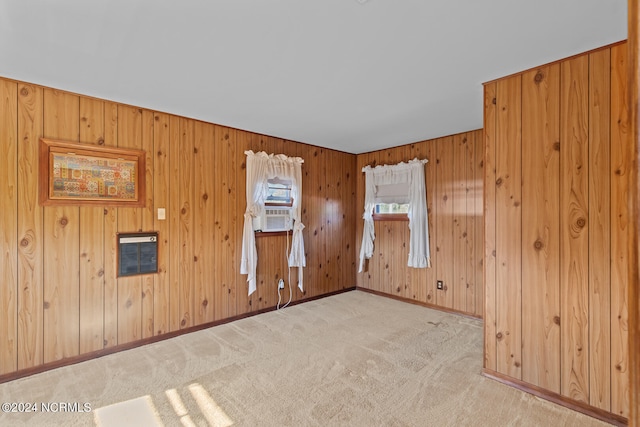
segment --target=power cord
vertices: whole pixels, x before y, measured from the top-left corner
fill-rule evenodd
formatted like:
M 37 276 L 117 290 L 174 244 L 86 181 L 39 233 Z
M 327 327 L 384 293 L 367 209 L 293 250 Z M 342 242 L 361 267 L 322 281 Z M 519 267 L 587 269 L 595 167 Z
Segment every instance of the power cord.
M 285 308 L 291 303 L 292 299 L 291 275 L 291 268 L 288 263 L 289 253 L 289 230 L 287 230 L 286 235 L 287 236 L 285 250 L 285 258 L 287 262 L 288 270 L 288 279 L 289 293 L 290 293 L 288 302 L 281 307 L 280 306 L 281 302 L 280 285 L 280 281 L 278 284 L 278 299 L 277 310 Z

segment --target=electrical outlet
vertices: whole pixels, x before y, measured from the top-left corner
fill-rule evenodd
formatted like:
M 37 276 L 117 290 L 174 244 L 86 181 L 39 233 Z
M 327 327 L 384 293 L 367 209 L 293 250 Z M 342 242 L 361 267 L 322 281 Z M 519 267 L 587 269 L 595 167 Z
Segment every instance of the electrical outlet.
M 285 285 L 284 287 L 284 280 L 282 279 L 281 278 L 278 282 L 278 289 L 284 289 Z
M 443 290 L 444 288 L 443 281 L 441 280 L 437 280 L 437 289 L 439 290 Z

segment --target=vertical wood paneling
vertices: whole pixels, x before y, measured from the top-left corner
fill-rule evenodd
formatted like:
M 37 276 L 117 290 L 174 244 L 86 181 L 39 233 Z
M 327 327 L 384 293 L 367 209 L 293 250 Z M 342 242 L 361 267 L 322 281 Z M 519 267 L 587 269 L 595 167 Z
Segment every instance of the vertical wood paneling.
M 242 162 L 237 162 L 239 148 L 237 145 L 236 137 L 237 133 L 235 129 L 227 129 L 228 139 L 226 139 L 226 155 L 229 160 L 227 178 L 227 204 L 229 212 L 228 236 L 224 251 L 228 254 L 227 277 L 228 282 L 227 311 L 229 317 L 237 315 L 237 295 L 242 283 L 241 276 L 239 272 L 241 249 L 241 234 L 244 210 L 241 210 L 239 206 L 239 200 L 244 200 L 244 194 L 238 192 L 238 181 L 240 173 L 244 172 L 240 166 Z
M 71 206 L 53 207 L 44 208 L 44 273 L 47 280 L 44 285 L 44 363 L 79 355 L 79 233 L 79 208 Z M 45 137 L 75 141 L 79 140 L 79 97 L 74 95 L 45 88 L 44 95 L 44 133 Z
M 522 131 L 513 132 L 512 138 L 500 134 L 500 119 L 508 110 L 503 108 L 503 97 L 518 103 L 519 86 L 508 87 L 509 82 L 521 76 L 508 77 L 485 85 L 485 202 L 485 279 L 486 287 L 485 336 L 485 369 L 504 373 L 500 364 L 500 313 L 503 306 L 522 308 L 522 349 L 522 379 L 527 383 L 601 410 L 625 417 L 629 417 L 628 277 L 630 266 L 628 256 L 630 217 L 628 206 L 628 176 L 632 163 L 626 147 L 628 139 L 627 44 L 621 43 L 522 73 L 522 113 L 505 118 L 505 126 L 517 129 L 522 119 Z M 502 175 L 519 178 L 516 170 L 501 173 L 500 158 L 506 158 L 500 140 L 512 144 L 522 134 L 522 224 L 519 230 L 508 226 L 501 216 L 507 209 L 500 201 L 500 192 L 505 183 Z M 499 240 L 512 240 L 518 231 L 522 231 L 522 255 L 514 251 L 502 259 Z M 517 294 L 519 283 L 515 278 L 501 277 L 500 271 L 509 263 L 522 269 L 522 299 Z M 492 240 L 495 235 L 498 248 L 496 266 L 492 265 Z M 497 363 L 493 359 L 493 336 L 498 336 Z M 498 105 L 490 101 L 492 88 L 498 86 Z M 491 170 L 492 156 L 499 159 L 495 177 Z M 492 328 L 492 316 L 497 318 L 498 330 Z M 497 107 L 498 127 L 493 129 Z M 496 299 L 491 285 L 495 276 Z M 493 148 L 494 135 L 499 139 Z
M 154 157 L 153 170 L 153 199 L 155 218 L 154 229 L 158 231 L 158 274 L 154 276 L 153 304 L 154 312 L 154 335 L 160 335 L 171 331 L 170 315 L 171 311 L 170 250 L 170 223 L 168 219 L 171 214 L 169 209 L 170 203 L 171 177 L 170 162 L 170 116 L 162 113 L 155 113 L 154 120 L 153 136 L 154 146 L 152 153 Z M 160 208 L 165 210 L 165 220 L 157 219 L 157 211 Z
M 180 297 L 180 328 L 194 326 L 195 310 L 194 279 L 194 253 L 193 249 L 194 241 L 194 218 L 193 218 L 195 190 L 193 174 L 194 168 L 194 121 L 180 118 L 179 181 L 179 207 L 179 245 L 180 249 L 179 258 L 180 262 L 179 271 Z
M 353 221 L 357 222 L 359 210 L 359 206 L 353 204 L 353 200 L 356 200 L 356 188 L 358 173 L 356 156 L 343 156 L 343 171 L 345 178 L 343 182 L 341 196 L 340 200 L 343 207 L 344 216 L 341 230 L 353 230 L 355 235 L 355 229 L 353 226 Z M 348 280 L 343 283 L 343 288 L 348 288 L 356 285 L 357 261 L 357 246 L 352 237 L 346 232 L 343 235 L 342 258 L 344 262 L 342 272 L 348 276 Z
M 431 268 L 417 269 L 407 267 L 410 232 L 407 221 L 374 221 L 375 237 L 373 258 L 365 262 L 365 271 L 356 275 L 357 286 L 368 289 L 451 309 L 479 317 L 483 311 L 482 276 L 482 191 L 483 146 L 482 131 L 474 131 L 359 155 L 356 160 L 356 169 L 360 173 L 357 182 L 356 214 L 358 218 L 356 222 L 357 236 L 355 257 L 359 257 L 363 226 L 361 209 L 364 203 L 364 176 L 361 171 L 365 165 L 394 164 L 416 158 L 430 160 L 425 166 Z M 436 290 L 437 279 L 442 279 L 446 289 Z
M 216 216 L 217 220 L 216 229 L 216 250 L 224 255 L 221 260 L 220 279 L 214 283 L 216 293 L 215 297 L 216 307 L 214 314 L 216 319 L 225 319 L 230 316 L 229 311 L 229 297 L 236 265 L 235 246 L 230 244 L 235 226 L 235 209 L 236 199 L 231 197 L 230 172 L 232 162 L 220 162 L 220 170 L 215 179 L 215 200 L 221 205 L 220 216 Z M 230 129 L 216 125 L 214 139 L 216 145 L 214 159 L 235 159 L 235 153 L 232 149 Z
M 4 158 L 3 165 L 0 169 L 0 204 L 2 211 L 0 218 L 0 344 L 0 374 L 16 371 L 18 366 L 17 302 L 18 280 L 17 264 L 18 208 L 18 175 L 17 168 L 18 158 L 17 135 L 17 82 L 0 81 L 0 150 Z
M 217 244 L 217 231 L 219 227 L 222 210 L 216 202 L 220 200 L 217 195 L 214 186 L 220 178 L 221 167 L 214 169 L 209 166 L 214 163 L 214 154 L 219 154 L 214 145 L 218 147 L 218 141 L 214 139 L 214 127 L 201 122 L 194 122 L 194 161 L 193 165 L 194 175 L 193 185 L 195 189 L 193 208 L 193 229 L 198 231 L 193 233 L 194 257 L 194 325 L 214 321 L 214 314 L 222 310 L 219 292 L 214 295 L 214 289 L 220 289 L 221 277 L 219 273 L 222 263 L 221 249 Z
M 453 240 L 453 256 L 452 260 L 456 260 L 456 266 L 452 265 L 452 275 L 453 281 L 447 283 L 447 294 L 451 294 L 454 309 L 460 311 L 466 311 L 466 306 L 467 286 L 468 282 L 467 278 L 466 247 L 466 241 L 468 234 L 466 216 L 466 192 L 467 178 L 466 174 L 467 168 L 466 154 L 467 150 L 467 138 L 466 134 L 458 134 L 453 137 L 453 142 L 452 189 L 451 193 L 446 195 L 451 198 L 451 203 L 453 210 L 452 224 Z
M 480 291 L 481 285 L 476 283 L 476 249 L 477 245 L 475 241 L 476 236 L 475 232 L 477 225 L 475 210 L 475 187 L 474 174 L 477 167 L 475 159 L 475 133 L 469 133 L 464 136 L 467 140 L 465 144 L 465 161 L 464 165 L 465 177 L 464 184 L 465 182 L 464 192 L 458 196 L 463 199 L 460 204 L 464 206 L 464 219 L 466 223 L 466 230 L 464 235 L 465 247 L 465 253 L 464 258 L 466 265 L 466 291 L 464 288 L 465 296 L 465 306 L 462 311 L 470 313 L 476 313 L 476 293 Z
M 588 289 L 589 224 L 588 185 L 589 168 L 588 135 L 588 57 L 583 56 L 561 63 L 561 135 L 560 139 L 561 155 L 560 169 L 561 173 L 560 221 L 561 233 L 561 299 L 563 307 L 561 317 L 562 351 L 561 355 L 562 377 L 562 394 L 578 401 L 589 402 L 589 333 L 588 316 L 589 312 Z
M 104 208 L 98 207 L 80 207 L 80 228 L 79 232 L 80 242 L 80 276 L 79 281 L 80 303 L 80 353 L 95 351 L 103 348 L 104 344 L 104 219 Z M 81 142 L 88 142 L 100 145 L 104 144 L 104 103 L 98 100 L 85 98 L 80 98 L 79 110 L 80 118 L 79 138 Z
M 631 217 L 628 208 L 628 175 L 632 166 L 626 147 L 629 141 L 628 104 L 627 50 L 626 45 L 618 45 L 611 48 L 611 183 L 611 347 L 611 412 L 624 416 L 629 416 L 629 347 L 628 334 L 629 328 L 628 297 L 628 272 L 630 264 L 628 253 L 630 222 L 638 219 Z
M 521 379 L 521 306 L 522 302 L 521 285 L 521 171 L 521 76 L 515 76 L 497 82 L 496 173 L 496 223 L 502 231 L 496 235 L 496 327 L 497 349 L 497 371 L 517 379 Z
M 44 260 L 43 249 L 44 245 L 43 208 L 38 205 L 38 156 L 39 138 L 43 130 L 43 89 L 32 85 L 18 84 L 18 91 L 18 173 L 18 234 L 19 238 L 18 253 L 18 369 L 30 368 L 42 364 L 44 359 L 44 327 L 43 323 L 44 309 Z
M 611 403 L 610 389 L 611 385 L 610 360 L 610 308 L 611 304 L 610 289 L 611 241 L 610 190 L 610 49 L 605 49 L 589 55 L 589 219 L 589 320 L 589 341 L 590 345 L 589 358 L 590 374 L 589 378 L 590 396 L 590 405 L 609 411 Z
M 522 308 L 523 348 L 522 371 L 524 381 L 560 393 L 560 358 L 557 350 L 560 344 L 559 245 L 559 136 L 559 85 L 560 79 L 559 64 L 533 70 L 522 75 L 522 156 L 523 160 L 522 199 L 522 295 L 523 303 Z
M 142 276 L 132 276 L 117 278 L 118 288 L 118 345 L 142 339 L 142 286 L 143 280 Z M 143 130 L 142 115 L 142 110 L 138 108 L 118 105 L 118 147 L 142 149 Z M 118 208 L 118 232 L 135 232 L 143 230 L 142 215 L 143 208 Z
M 497 371 L 497 321 L 496 317 L 497 313 L 496 286 L 497 275 L 496 244 L 497 225 L 496 220 L 496 174 L 497 154 L 496 150 L 497 142 L 497 83 L 493 82 L 484 86 L 484 126 L 483 130 L 484 142 L 484 216 L 484 268 L 483 273 L 485 298 L 484 303 L 485 308 L 484 313 L 484 367 L 492 370 Z
M 307 218 L 305 223 L 307 232 L 305 236 L 305 249 L 307 260 L 307 265 L 312 265 L 318 269 L 318 275 L 322 276 L 323 272 L 321 262 L 321 253 L 323 249 L 319 243 L 320 226 L 321 218 L 319 211 L 321 207 L 319 200 L 322 196 L 322 186 L 319 179 L 324 179 L 321 174 L 322 166 L 318 161 L 318 157 L 320 149 L 316 147 L 305 147 L 304 154 L 305 163 L 303 180 L 312 194 L 316 194 L 318 196 L 307 200 L 304 208 Z M 305 287 L 306 295 L 313 296 L 311 289 Z
M 378 253 L 380 258 L 380 267 L 381 271 L 377 278 L 380 282 L 380 290 L 385 293 L 390 294 L 394 294 L 393 289 L 393 279 L 392 272 L 394 267 L 393 258 L 395 232 L 394 222 L 386 221 L 377 221 L 380 225 L 380 234 L 375 234 L 381 238 L 376 239 L 379 247 Z
M 215 261 L 210 276 L 213 280 L 212 292 L 213 312 L 216 320 L 228 317 L 228 286 L 226 282 L 227 267 L 224 261 L 228 255 L 224 252 L 225 244 L 224 236 L 228 236 L 229 211 L 226 192 L 228 169 L 227 162 L 220 162 L 214 173 L 209 177 L 214 203 L 212 215 L 215 219 L 211 231 L 212 250 L 215 255 Z M 211 130 L 212 150 L 212 160 L 227 158 L 226 143 L 225 136 L 228 140 L 228 132 L 226 128 L 218 126 Z
M 242 245 L 244 221 L 244 216 L 247 207 L 246 188 L 246 156 L 245 151 L 249 150 L 248 134 L 240 131 L 235 131 L 235 138 L 236 144 L 235 163 L 240 166 L 237 167 L 238 172 L 236 176 L 237 182 L 237 189 L 244 189 L 238 193 L 236 200 L 237 211 L 240 219 L 237 224 L 236 229 L 236 239 L 239 257 L 235 266 L 236 270 L 236 314 L 242 314 L 247 313 L 251 311 L 253 304 L 253 295 L 248 296 L 248 288 L 247 275 L 243 275 L 239 274 Z
M 313 209 L 315 226 L 311 245 L 315 250 L 312 258 L 319 269 L 318 277 L 320 280 L 319 286 L 314 295 L 327 291 L 326 282 L 327 267 L 326 263 L 327 243 L 323 236 L 327 236 L 325 230 L 327 218 L 326 212 L 324 208 L 327 197 L 327 193 L 326 182 L 328 170 L 328 160 L 325 154 L 325 149 L 318 147 L 314 149 L 316 179 L 313 180 L 315 185 L 317 198 L 314 201 L 315 208 Z
M 338 205 L 332 201 L 338 200 L 338 194 L 341 177 L 340 158 L 340 153 L 327 150 L 326 155 L 329 173 L 325 176 L 326 182 L 325 210 L 326 214 L 325 231 L 327 235 L 337 235 L 339 228 L 338 209 Z M 326 269 L 325 278 L 327 286 L 327 292 L 331 287 L 331 283 L 336 283 L 338 270 L 337 267 L 339 259 L 341 243 L 341 239 L 326 239 L 327 245 L 325 256 L 325 261 Z
M 627 135 L 628 149 L 633 163 L 628 177 L 629 189 L 629 214 L 631 218 L 640 218 L 640 98 L 640 10 L 637 0 L 628 0 L 627 4 L 628 28 L 627 58 L 628 66 L 628 131 Z M 628 331 L 629 351 L 629 400 L 628 405 L 630 409 L 628 417 L 629 425 L 634 426 L 640 425 L 640 225 L 638 220 L 629 224 L 628 258 L 634 261 L 629 264 L 628 271 L 628 297 L 629 327 Z
M 182 285 L 181 254 L 184 250 L 180 235 L 181 225 L 181 194 L 182 184 L 180 179 L 181 173 L 181 160 L 182 120 L 178 117 L 172 115 L 169 119 L 169 173 L 171 178 L 169 182 L 169 198 L 167 208 L 167 219 L 169 223 L 169 241 L 167 249 L 169 253 L 169 261 L 168 266 L 169 270 L 170 296 L 169 312 L 170 330 L 175 332 L 181 328 L 182 314 Z
M 40 87 L 24 84 L 18 84 L 18 137 L 20 142 L 18 148 L 18 236 L 20 243 L 18 247 L 18 369 L 25 369 L 40 365 L 44 360 L 44 326 L 43 322 L 44 310 L 44 262 L 43 247 L 44 243 L 43 210 L 38 204 L 38 146 L 43 124 L 43 91 Z
M 484 136 L 481 132 L 477 132 L 475 136 L 475 165 L 473 179 L 474 219 L 475 217 L 475 239 L 474 243 L 475 251 L 475 268 L 476 300 L 475 309 L 478 316 L 484 318 L 484 311 L 485 297 L 484 290 L 485 286 L 484 281 L 484 224 L 483 220 L 484 216 L 484 149 Z
M 448 308 L 454 308 L 453 296 L 455 283 L 454 274 L 455 270 L 454 251 L 454 199 L 453 195 L 454 183 L 454 177 L 453 173 L 454 163 L 453 158 L 454 154 L 453 137 L 447 137 L 436 140 L 436 172 L 438 176 L 436 192 L 437 196 L 436 200 L 438 213 L 435 224 L 437 231 L 436 251 L 438 252 L 438 263 L 436 267 L 437 280 L 444 280 L 443 290 L 436 290 L 436 304 Z
M 103 334 L 104 340 L 103 345 L 105 348 L 114 346 L 118 344 L 118 282 L 116 276 L 117 252 L 117 243 L 118 209 L 114 207 L 105 207 L 103 212 L 104 214 L 104 249 L 103 253 L 104 257 L 104 319 Z M 104 101 L 104 142 L 105 146 L 117 146 L 118 142 L 118 105 L 114 103 Z
M 154 190 L 153 174 L 155 157 L 153 154 L 154 149 L 153 144 L 154 113 L 149 110 L 142 110 L 142 136 L 140 149 L 145 150 L 146 177 L 145 181 L 146 187 L 146 203 L 145 207 L 141 208 L 141 226 L 143 231 L 154 231 L 154 204 L 153 200 Z M 148 338 L 154 336 L 154 275 L 147 274 L 141 277 L 141 302 L 142 338 Z
M 239 274 L 239 261 L 245 205 L 246 171 L 244 151 L 249 148 L 290 155 L 304 154 L 303 213 L 307 254 L 305 293 L 292 291 L 294 301 L 338 290 L 355 284 L 355 257 L 354 249 L 356 212 L 353 202 L 356 191 L 355 165 L 356 156 L 142 109 L 0 79 L 0 116 L 3 153 L 14 159 L 1 173 L 5 186 L 0 192 L 3 206 L 14 204 L 14 209 L 0 220 L 0 239 L 3 243 L 3 283 L 14 283 L 1 289 L 0 302 L 4 308 L 0 349 L 0 373 L 13 372 L 123 344 L 263 308 L 272 308 L 277 302 L 276 279 L 289 279 L 285 250 L 287 236 L 270 236 L 261 239 L 259 256 L 264 284 L 254 296 L 247 297 L 246 276 Z M 50 206 L 45 209 L 38 205 L 38 143 L 41 136 L 109 146 L 137 148 L 146 151 L 147 199 L 144 208 Z M 117 278 L 117 232 L 159 231 L 159 274 Z M 167 220 L 158 220 L 156 208 L 165 208 Z M 295 287 L 298 271 L 293 269 L 290 283 Z M 288 288 L 284 288 L 283 303 L 288 299 Z

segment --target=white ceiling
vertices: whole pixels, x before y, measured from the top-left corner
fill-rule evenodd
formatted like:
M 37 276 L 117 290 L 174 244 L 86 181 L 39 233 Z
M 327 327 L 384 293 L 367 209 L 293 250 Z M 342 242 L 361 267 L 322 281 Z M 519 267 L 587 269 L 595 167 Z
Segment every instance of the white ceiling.
M 627 0 L 216 0 L 0 0 L 0 76 L 6 77 L 265 134 L 353 153 L 359 153 L 482 128 L 482 83 L 500 77 L 625 39 Z

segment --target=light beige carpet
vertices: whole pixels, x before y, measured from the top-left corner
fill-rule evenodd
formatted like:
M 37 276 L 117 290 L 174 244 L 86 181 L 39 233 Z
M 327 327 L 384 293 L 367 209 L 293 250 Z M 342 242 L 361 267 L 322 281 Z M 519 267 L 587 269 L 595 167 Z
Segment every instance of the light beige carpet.
M 264 314 L 0 385 L 0 402 L 66 403 L 66 411 L 48 412 L 0 414 L 0 426 L 34 425 L 171 426 L 237 425 L 242 426 L 595 426 L 603 423 L 481 376 L 482 348 L 482 327 L 480 321 L 449 314 L 358 291 L 354 291 Z M 68 411 L 83 408 L 85 403 L 90 405 L 90 412 Z

